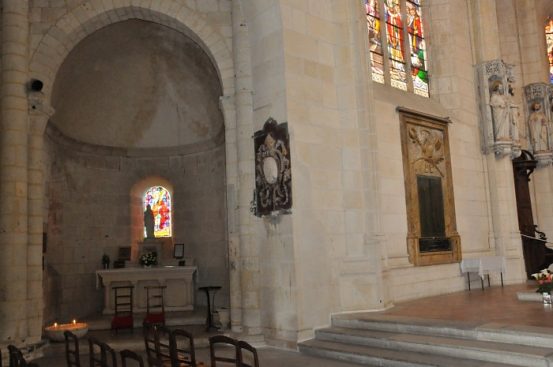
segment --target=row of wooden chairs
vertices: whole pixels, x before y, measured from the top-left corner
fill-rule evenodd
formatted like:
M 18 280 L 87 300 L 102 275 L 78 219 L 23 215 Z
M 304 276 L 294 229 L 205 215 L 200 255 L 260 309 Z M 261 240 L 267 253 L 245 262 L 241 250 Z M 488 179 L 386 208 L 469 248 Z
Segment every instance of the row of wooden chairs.
M 88 337 L 89 351 L 89 367 L 117 367 L 117 353 L 107 344 L 100 341 L 93 337 Z M 79 347 L 79 341 L 76 335 L 69 331 L 64 332 L 65 339 L 66 359 L 67 367 L 81 367 Z M 122 367 L 127 367 L 130 361 L 134 362 L 129 366 L 135 366 L 144 367 L 144 363 L 142 357 L 133 351 L 125 349 L 119 352 Z
M 162 325 L 150 325 L 144 325 L 144 338 L 147 360 L 150 367 L 163 367 L 167 366 L 174 367 L 179 367 L 188 366 L 195 367 L 197 366 L 195 354 L 194 341 L 192 334 L 182 329 L 178 329 L 170 330 L 166 327 Z
M 9 367 L 38 367 L 38 365 L 34 363 L 27 362 L 24 357 L 22 352 L 20 349 L 13 345 L 8 345 L 9 361 Z M 0 350 L 0 367 L 2 367 L 2 355 Z
M 259 367 L 259 361 L 256 348 L 245 341 L 236 339 L 223 335 L 217 335 L 209 337 L 211 367 L 218 367 L 222 362 L 224 366 L 249 367 Z

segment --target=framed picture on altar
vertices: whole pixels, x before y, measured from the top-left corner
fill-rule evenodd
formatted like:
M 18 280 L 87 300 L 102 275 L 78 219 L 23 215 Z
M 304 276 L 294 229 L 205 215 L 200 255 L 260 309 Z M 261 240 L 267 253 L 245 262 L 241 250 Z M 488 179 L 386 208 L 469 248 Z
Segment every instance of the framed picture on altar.
M 184 257 L 184 244 L 175 244 L 174 247 L 174 258 L 180 259 Z
M 121 260 L 130 261 L 131 257 L 131 247 L 129 246 L 127 247 L 119 247 L 118 252 L 118 260 Z

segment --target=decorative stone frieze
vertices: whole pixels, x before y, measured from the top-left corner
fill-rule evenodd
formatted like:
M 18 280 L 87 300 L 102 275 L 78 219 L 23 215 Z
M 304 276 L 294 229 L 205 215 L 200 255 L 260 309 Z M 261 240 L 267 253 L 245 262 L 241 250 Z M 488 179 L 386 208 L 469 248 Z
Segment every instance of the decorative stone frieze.
M 533 83 L 528 85 L 524 88 L 526 100 L 527 122 L 529 137 L 529 149 L 533 154 L 535 158 L 538 162 L 538 166 L 548 166 L 553 160 L 553 141 L 551 121 L 552 114 L 551 110 L 552 106 L 553 93 L 553 89 L 549 84 L 543 83 Z
M 481 117 L 482 151 L 486 154 L 493 152 L 498 156 L 510 155 L 512 159 L 519 156 L 521 152 L 521 148 L 519 138 L 519 109 L 513 100 L 513 93 L 512 84 L 515 79 L 511 65 L 505 63 L 501 60 L 494 60 L 481 64 L 477 67 L 479 82 L 480 105 Z

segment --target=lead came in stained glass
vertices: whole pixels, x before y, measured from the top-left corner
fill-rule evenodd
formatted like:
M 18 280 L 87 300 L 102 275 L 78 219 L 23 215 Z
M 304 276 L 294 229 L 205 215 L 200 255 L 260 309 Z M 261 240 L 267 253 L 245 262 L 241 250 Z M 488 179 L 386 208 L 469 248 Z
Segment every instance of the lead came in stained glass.
M 547 47 L 547 52 L 549 64 L 549 79 L 552 84 L 553 82 L 553 19 L 548 19 L 548 20 L 545 27 L 546 41 Z
M 383 60 L 381 40 L 380 29 L 380 16 L 378 0 L 364 0 L 368 30 L 368 35 L 370 55 L 370 63 L 372 71 L 372 79 L 377 82 L 384 83 L 384 75 Z
M 155 186 L 148 189 L 144 195 L 143 205 L 145 210 L 149 204 L 153 212 L 155 225 L 154 226 L 154 235 L 156 238 L 161 237 L 171 237 L 172 233 L 171 232 L 172 214 L 171 197 L 168 190 L 161 186 Z

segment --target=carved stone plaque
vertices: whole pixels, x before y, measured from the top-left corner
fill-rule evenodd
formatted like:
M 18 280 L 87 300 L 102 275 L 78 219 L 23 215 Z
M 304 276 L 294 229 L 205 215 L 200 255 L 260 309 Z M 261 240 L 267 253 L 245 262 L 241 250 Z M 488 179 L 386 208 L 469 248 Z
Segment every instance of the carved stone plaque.
M 254 206 L 253 211 L 255 215 L 260 216 L 288 213 L 292 206 L 291 169 L 288 127 L 286 123 L 278 124 L 274 119 L 270 118 L 265 122 L 263 130 L 257 131 L 254 135 L 255 163 L 255 189 Z

